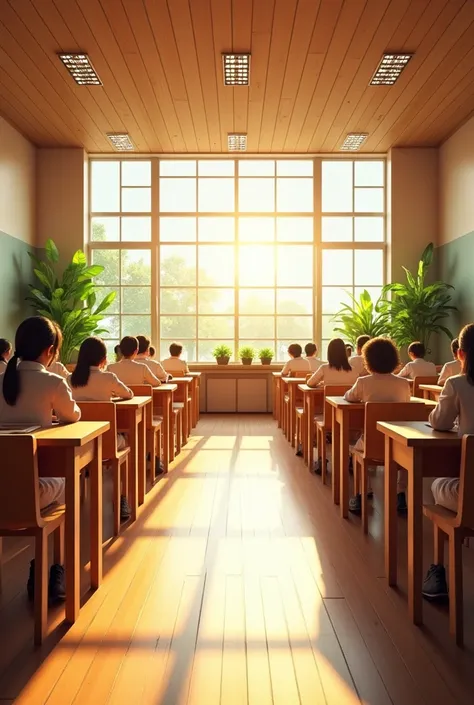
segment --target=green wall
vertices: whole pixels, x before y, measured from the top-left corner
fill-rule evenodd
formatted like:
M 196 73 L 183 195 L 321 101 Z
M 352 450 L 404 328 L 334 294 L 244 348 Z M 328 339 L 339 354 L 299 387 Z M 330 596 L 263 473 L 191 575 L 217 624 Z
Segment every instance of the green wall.
M 31 309 L 25 300 L 28 289 L 28 285 L 33 279 L 32 267 L 27 252 L 36 250 L 30 245 L 1 231 L 0 232 L 0 337 L 5 337 L 13 341 L 16 328 L 21 320 L 31 313 Z

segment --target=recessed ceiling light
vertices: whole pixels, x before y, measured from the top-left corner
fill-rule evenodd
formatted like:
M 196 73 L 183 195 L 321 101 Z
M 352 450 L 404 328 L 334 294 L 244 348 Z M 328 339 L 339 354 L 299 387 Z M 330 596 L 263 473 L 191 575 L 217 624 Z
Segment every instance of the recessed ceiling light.
M 58 56 L 74 79 L 79 85 L 103 85 L 91 62 L 87 54 L 83 53 L 59 53 Z
M 393 85 L 397 80 L 405 67 L 411 58 L 413 54 L 403 53 L 384 53 L 380 62 L 375 72 L 370 81 L 370 85 Z
M 224 84 L 231 86 L 249 86 L 250 70 L 250 54 L 222 54 L 223 62 Z
M 126 133 L 107 133 L 107 136 L 117 151 L 131 151 L 135 149 L 135 148 L 128 134 Z
M 366 133 L 348 133 L 343 143 L 340 148 L 340 150 L 345 151 L 357 151 L 365 141 L 369 135 Z
M 239 151 L 246 151 L 247 147 L 247 133 L 233 133 L 228 135 L 228 151 L 232 152 Z

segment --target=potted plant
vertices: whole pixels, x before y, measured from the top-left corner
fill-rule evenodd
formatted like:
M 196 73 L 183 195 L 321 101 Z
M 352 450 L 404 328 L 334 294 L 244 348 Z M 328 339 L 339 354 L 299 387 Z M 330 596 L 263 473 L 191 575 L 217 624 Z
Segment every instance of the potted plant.
M 274 351 L 270 348 L 263 348 L 259 351 L 258 355 L 262 365 L 270 365 L 274 356 Z
M 374 304 L 368 291 L 364 290 L 360 295 L 358 299 L 352 295 L 350 295 L 353 304 L 341 304 L 342 308 L 334 315 L 333 320 L 337 325 L 334 330 L 339 333 L 354 346 L 359 335 L 368 335 L 371 337 L 375 337 L 386 334 L 387 332 L 382 315 L 377 312 L 380 300 Z
M 244 346 L 239 349 L 239 357 L 241 360 L 242 364 L 247 365 L 251 365 L 253 360 L 255 357 L 256 352 L 254 348 L 250 346 Z
M 217 345 L 212 353 L 215 358 L 218 365 L 227 365 L 232 355 L 232 350 L 229 346 L 225 344 Z

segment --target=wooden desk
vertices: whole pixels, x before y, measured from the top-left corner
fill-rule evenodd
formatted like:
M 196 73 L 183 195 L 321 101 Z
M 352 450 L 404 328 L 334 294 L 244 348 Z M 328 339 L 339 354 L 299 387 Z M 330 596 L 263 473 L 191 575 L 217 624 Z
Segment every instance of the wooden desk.
M 192 408 L 191 424 L 192 428 L 195 428 L 199 420 L 200 414 L 200 384 L 201 372 L 190 372 L 186 374 L 186 377 L 192 377 L 192 383 L 191 391 L 193 399 Z
M 349 462 L 350 430 L 364 430 L 365 403 L 352 403 L 347 401 L 342 397 L 329 397 L 325 399 L 332 408 L 332 486 L 333 502 L 340 505 L 341 516 L 347 519 L 349 502 Z
M 272 372 L 273 386 L 273 416 L 276 420 L 278 424 L 278 429 L 281 426 L 280 421 L 280 386 L 281 372 Z
M 437 402 L 443 387 L 436 385 L 427 384 L 425 385 L 421 384 L 419 389 L 423 391 L 423 397 L 428 400 L 433 400 Z
M 397 514 L 396 510 L 398 465 L 408 471 L 408 601 L 410 616 L 415 624 L 422 624 L 423 541 L 423 477 L 459 477 L 461 453 L 461 438 L 454 432 L 436 432 L 424 422 L 399 422 L 395 423 L 379 422 L 376 428 L 385 435 L 385 472 L 384 476 L 385 488 L 385 571 L 390 586 L 397 585 Z
M 65 477 L 65 498 L 66 502 L 65 525 L 66 620 L 73 624 L 79 615 L 80 603 L 80 473 L 89 465 L 91 501 L 90 519 L 91 563 L 91 586 L 94 590 L 100 586 L 102 579 L 102 435 L 111 428 L 108 422 L 79 422 L 73 424 L 61 425 L 38 431 L 33 434 L 37 441 L 39 475 L 45 477 Z
M 163 384 L 153 389 L 153 407 L 163 416 L 163 463 L 165 472 L 168 472 L 170 457 L 170 449 L 171 445 L 174 441 L 172 434 L 173 427 L 171 420 L 173 397 L 174 392 L 178 389 L 178 385 L 173 381 L 168 384 Z
M 288 389 L 289 402 L 288 403 L 288 417 L 285 426 L 286 436 L 293 448 L 295 446 L 296 408 L 296 396 L 298 385 L 305 383 L 306 379 L 305 377 L 281 377 L 282 392 L 281 392 L 283 407 L 284 411 L 284 398 L 286 389 Z
M 324 398 L 324 387 L 310 387 L 306 384 L 299 384 L 298 387 L 303 393 L 303 404 L 304 412 L 302 421 L 304 428 L 303 435 L 304 439 L 303 444 L 303 453 L 304 461 L 312 470 L 314 440 L 315 436 L 314 429 L 314 418 L 316 414 L 316 406 L 317 402 L 322 402 Z
M 146 490 L 146 429 L 147 425 L 146 412 L 146 406 L 152 404 L 152 398 L 148 396 L 137 396 L 127 400 L 116 401 L 117 413 L 117 430 L 127 434 L 130 448 L 130 465 L 129 472 L 131 517 L 132 521 L 136 521 L 138 506 L 144 503 Z
M 183 403 L 182 432 L 181 437 L 182 445 L 185 445 L 191 430 L 190 425 L 190 417 L 188 403 L 188 399 L 192 386 L 193 378 L 189 376 L 179 377 L 173 378 L 172 383 L 177 385 L 176 395 L 174 401 Z

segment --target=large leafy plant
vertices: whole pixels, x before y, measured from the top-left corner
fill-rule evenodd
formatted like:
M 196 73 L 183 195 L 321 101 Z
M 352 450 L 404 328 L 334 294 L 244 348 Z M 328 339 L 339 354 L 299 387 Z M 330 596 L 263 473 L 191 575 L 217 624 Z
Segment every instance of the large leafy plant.
M 418 265 L 417 275 L 413 275 L 407 268 L 403 267 L 406 275 L 406 283 L 392 283 L 383 287 L 382 295 L 377 307 L 386 325 L 387 331 L 400 347 L 408 345 L 414 341 L 421 341 L 429 352 L 429 343 L 433 334 L 445 334 L 451 340 L 453 336 L 448 328 L 441 323 L 457 308 L 451 305 L 451 296 L 450 292 L 454 287 L 440 280 L 427 285 L 424 280 L 433 261 L 434 249 L 433 242 L 425 248 Z
M 379 336 L 387 333 L 382 316 L 378 313 L 377 309 L 379 302 L 374 303 L 368 291 L 366 289 L 360 294 L 358 299 L 354 296 L 350 294 L 351 303 L 341 304 L 342 308 L 334 315 L 333 320 L 337 325 L 334 330 L 342 335 L 344 339 L 355 345 L 357 338 L 361 335 L 368 335 L 371 337 Z
M 69 363 L 74 353 L 85 339 L 92 335 L 98 335 L 109 332 L 100 325 L 104 317 L 103 314 L 115 299 L 116 292 L 110 292 L 97 305 L 97 288 L 93 280 L 103 272 L 104 267 L 97 265 L 88 265 L 85 255 L 81 250 L 77 251 L 61 275 L 56 272 L 56 266 L 59 261 L 59 252 L 54 242 L 49 238 L 45 248 L 46 260 L 41 260 L 31 253 L 29 255 L 34 264 L 34 274 L 39 283 L 30 286 L 28 300 L 38 314 L 42 315 L 57 323 L 61 328 L 63 335 L 63 342 L 61 350 L 61 361 L 65 364 Z

